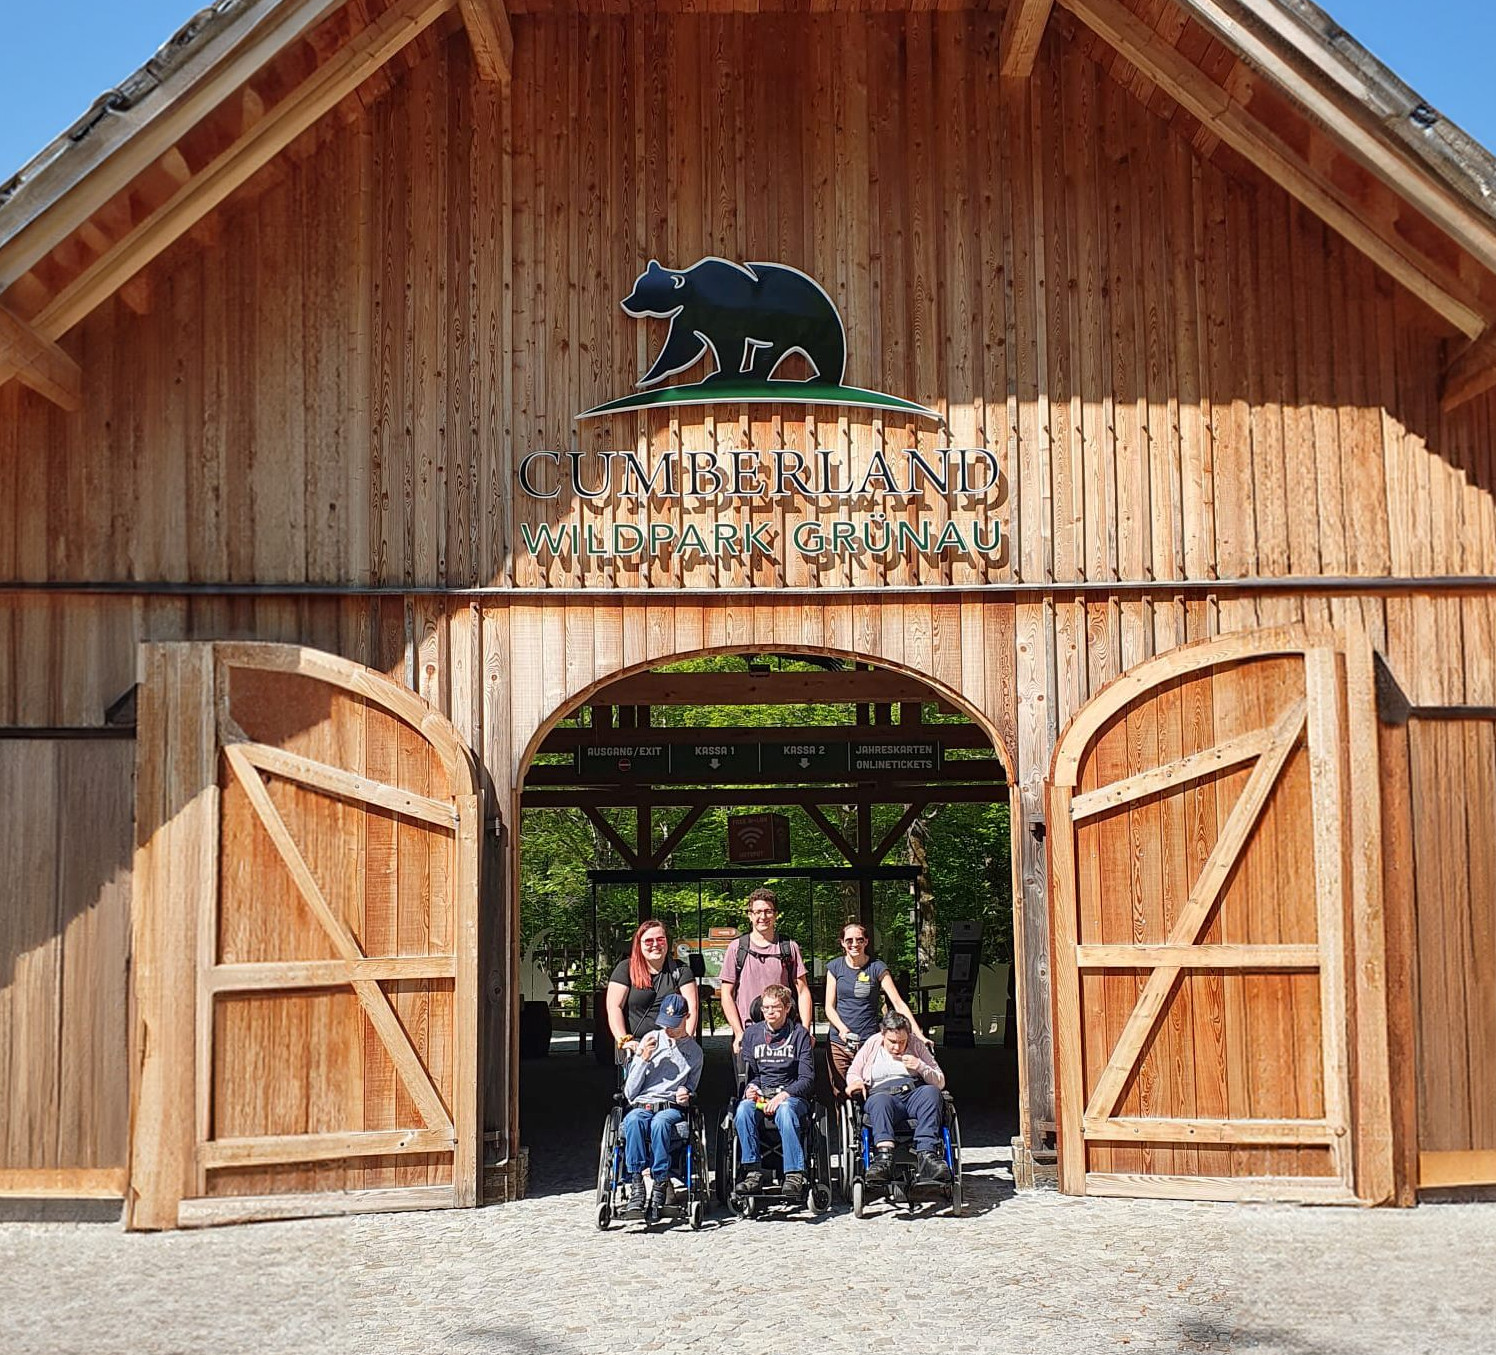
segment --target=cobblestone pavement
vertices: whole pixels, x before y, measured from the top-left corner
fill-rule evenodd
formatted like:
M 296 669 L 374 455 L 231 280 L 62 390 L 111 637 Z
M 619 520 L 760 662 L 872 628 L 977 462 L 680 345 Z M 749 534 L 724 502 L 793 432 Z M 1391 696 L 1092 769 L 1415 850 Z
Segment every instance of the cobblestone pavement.
M 0 1223 L 0 1353 L 216 1352 L 222 1354 L 500 1352 L 569 1355 L 635 1351 L 1004 1352 L 1026 1355 L 1232 1350 L 1275 1355 L 1448 1355 L 1496 1351 L 1496 1205 L 1437 1205 L 1406 1212 L 1071 1199 L 1045 1191 L 1013 1195 L 1004 1151 L 993 1141 L 968 1146 L 968 1218 L 850 1217 L 748 1222 L 713 1218 L 699 1235 L 679 1227 L 647 1234 L 637 1225 L 597 1232 L 586 1165 L 561 1169 L 579 1143 L 595 1158 L 595 1130 L 582 1126 L 535 1166 L 537 1196 L 481 1211 L 304 1221 L 152 1236 L 127 1236 L 112 1224 Z

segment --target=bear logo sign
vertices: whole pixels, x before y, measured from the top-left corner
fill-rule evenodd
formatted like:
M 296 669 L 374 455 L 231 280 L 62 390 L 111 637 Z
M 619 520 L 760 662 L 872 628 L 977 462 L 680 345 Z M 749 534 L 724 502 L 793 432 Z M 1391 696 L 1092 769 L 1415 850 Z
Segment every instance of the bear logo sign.
M 665 341 L 634 393 L 579 413 L 578 419 L 663 406 L 759 401 L 864 406 L 943 420 L 936 411 L 891 395 L 842 385 L 847 359 L 846 331 L 834 301 L 812 277 L 788 265 L 760 262 L 738 263 L 709 256 L 683 269 L 671 269 L 652 259 L 621 304 L 627 316 L 670 321 Z M 792 353 L 801 355 L 814 370 L 809 379 L 778 378 L 774 373 Z M 695 383 L 661 384 L 700 365 L 708 369 Z

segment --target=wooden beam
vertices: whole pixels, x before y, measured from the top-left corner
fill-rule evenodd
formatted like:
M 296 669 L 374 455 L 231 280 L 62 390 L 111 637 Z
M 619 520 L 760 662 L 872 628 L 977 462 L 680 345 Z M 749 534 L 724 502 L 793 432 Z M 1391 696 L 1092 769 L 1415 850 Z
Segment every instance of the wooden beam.
M 1441 379 L 1440 400 L 1442 411 L 1449 412 L 1496 387 L 1496 325 L 1486 329 L 1482 334 L 1455 356 L 1446 368 Z
M 953 760 L 944 764 L 939 772 L 910 772 L 895 775 L 856 773 L 844 769 L 817 773 L 813 769 L 799 773 L 798 785 L 817 781 L 838 782 L 876 780 L 889 784 L 927 784 L 989 782 L 999 785 L 1006 783 L 1006 770 L 996 757 Z M 528 768 L 525 780 L 526 788 L 567 787 L 580 784 L 634 786 L 652 783 L 637 777 L 630 779 L 616 775 L 580 777 L 572 766 L 543 764 Z M 895 794 L 886 798 L 908 803 L 908 794 Z M 741 777 L 731 784 L 743 784 Z
M 749 744 L 766 741 L 794 743 L 847 743 L 931 741 L 940 743 L 945 749 L 991 750 L 991 740 L 979 726 L 968 723 L 945 723 L 914 726 L 742 726 L 728 727 L 708 726 L 650 727 L 648 737 L 650 743 L 685 745 L 708 743 Z M 591 728 L 562 727 L 549 732 L 537 752 L 545 754 L 570 753 L 579 747 L 618 742 L 618 731 L 602 725 Z
M 408 1128 L 389 1130 L 219 1139 L 201 1144 L 197 1155 L 206 1169 L 332 1160 L 349 1157 L 453 1152 L 455 1141 L 450 1130 Z
M 63 410 L 76 411 L 82 406 L 81 369 L 68 354 L 4 306 L 0 306 L 0 386 L 13 377 Z
M 1263 1202 L 1296 1201 L 1309 1203 L 1354 1205 L 1361 1202 L 1338 1179 L 1331 1177 L 1224 1177 L 1090 1172 L 1085 1175 L 1085 1193 L 1089 1195 L 1140 1198 L 1234 1202 Z
M 350 986 L 356 981 L 411 981 L 454 978 L 456 970 L 455 958 L 449 955 L 377 957 L 356 961 L 332 960 L 312 960 L 257 962 L 216 965 L 205 972 L 204 983 L 211 993 L 238 992 Z
M 255 6 L 221 38 L 197 45 L 167 83 L 116 125 L 109 119 L 92 130 L 89 136 L 23 183 L 7 205 L 9 237 L 0 245 L 0 291 L 10 286 L 82 224 L 103 213 L 136 178 L 282 52 L 297 43 L 347 0 L 305 0 L 298 4 Z
M 1088 27 L 1224 141 L 1460 331 L 1473 338 L 1485 331 L 1487 319 L 1467 298 L 1467 289 L 1451 290 L 1459 284 L 1390 229 L 1382 234 L 1367 222 L 1361 205 L 1352 201 L 1322 168 L 1312 164 L 1230 97 L 1228 93 L 1118 0 L 1059 0 Z
M 644 804 L 658 806 L 748 807 L 908 803 L 909 788 L 879 784 L 815 788 L 783 787 L 752 787 L 721 789 L 654 787 L 643 789 L 616 787 L 571 790 L 553 789 L 523 790 L 521 797 L 522 808 L 568 808 L 629 807 Z M 929 803 L 990 803 L 1008 800 L 1007 785 L 955 784 L 951 785 L 919 785 L 918 794 Z
M 698 805 L 691 807 L 675 827 L 650 856 L 648 864 L 652 869 L 662 866 L 674 850 L 700 819 L 705 812 L 706 806 Z
M 622 679 L 598 692 L 592 701 L 620 706 L 663 706 L 689 704 L 733 706 L 815 703 L 879 703 L 934 700 L 934 694 L 921 682 L 890 671 L 860 671 L 846 672 L 774 673 L 645 673 Z
M 1196 780 L 1219 773 L 1259 757 L 1271 741 L 1271 730 L 1263 729 L 1237 736 L 1211 747 L 1074 797 L 1071 806 L 1072 819 L 1077 822 L 1090 816 L 1119 808 L 1139 798 L 1179 788 Z
M 158 207 L 57 295 L 35 317 L 34 326 L 52 339 L 64 334 L 137 273 L 369 77 L 451 9 L 453 0 L 401 0 L 317 69 L 287 98 L 267 111 L 263 119 Z
M 1031 75 L 1053 5 L 1054 0 L 1010 0 L 999 38 L 1000 70 L 1003 76 L 1026 80 Z
M 1419 1152 L 1419 1187 L 1425 1189 L 1432 1188 L 1483 1185 L 1496 1185 L 1496 1150 L 1480 1150 L 1430 1151 Z
M 468 36 L 480 78 L 487 83 L 496 83 L 507 89 L 511 78 L 514 46 L 511 24 L 504 0 L 460 0 L 461 17 Z
M 577 805 L 630 868 L 640 868 L 641 864 L 638 853 L 634 846 L 626 841 L 603 816 L 597 806 L 590 804 Z
M 125 1167 L 100 1168 L 0 1168 L 0 1198 L 123 1199 L 127 1180 Z
M 1086 1138 L 1114 1141 L 1231 1144 L 1328 1144 L 1340 1136 L 1337 1128 L 1322 1120 L 1232 1119 L 1170 1119 L 1146 1117 L 1117 1117 L 1108 1119 L 1088 1117 L 1083 1121 Z
M 369 1213 L 382 1213 L 451 1208 L 454 1203 L 454 1191 L 449 1185 L 396 1187 L 369 1190 L 313 1192 L 259 1196 L 236 1196 L 183 1199 L 178 1208 L 178 1225 L 183 1228 L 204 1227 L 299 1218 L 310 1218 Z
M 836 826 L 831 823 L 818 805 L 807 801 L 802 806 L 808 816 L 837 851 L 851 864 L 859 864 L 861 860 L 860 854 Z
M 419 819 L 449 830 L 456 827 L 458 813 L 452 804 L 371 779 L 264 744 L 245 743 L 235 745 L 252 765 L 281 779 L 322 790 L 343 799 L 374 805 L 403 816 Z
M 1318 969 L 1321 962 L 1319 947 L 1311 945 L 1182 944 L 1178 945 L 1126 944 L 1092 944 L 1076 946 L 1076 964 L 1083 969 L 1149 969 L 1166 966 L 1191 969 L 1304 970 Z

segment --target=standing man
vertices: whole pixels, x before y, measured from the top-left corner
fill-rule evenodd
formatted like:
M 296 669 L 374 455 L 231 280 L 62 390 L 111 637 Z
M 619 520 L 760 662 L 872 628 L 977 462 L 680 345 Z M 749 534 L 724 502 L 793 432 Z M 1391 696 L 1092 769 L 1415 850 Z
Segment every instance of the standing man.
M 813 1002 L 807 971 L 799 947 L 794 941 L 777 937 L 777 896 L 772 889 L 757 887 L 748 898 L 748 909 L 751 931 L 730 943 L 725 952 L 721 971 L 721 1004 L 732 1031 L 734 1055 L 741 1053 L 745 1025 L 756 1018 L 752 1008 L 768 987 L 777 983 L 793 991 L 800 1023 L 810 1032 L 813 1021 Z

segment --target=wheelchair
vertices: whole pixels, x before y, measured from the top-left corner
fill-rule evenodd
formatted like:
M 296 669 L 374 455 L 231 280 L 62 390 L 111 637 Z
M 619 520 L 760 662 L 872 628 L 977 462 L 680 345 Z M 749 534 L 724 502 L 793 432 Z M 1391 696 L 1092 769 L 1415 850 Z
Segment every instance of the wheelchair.
M 860 1095 L 847 1098 L 840 1106 L 847 1137 L 842 1140 L 843 1184 L 855 1218 L 864 1218 L 869 1204 L 883 1198 L 896 1207 L 902 1205 L 912 1214 L 923 1204 L 940 1199 L 947 1199 L 952 1217 L 961 1217 L 963 1205 L 959 1119 L 951 1093 L 943 1091 L 942 1151 L 952 1176 L 949 1183 L 915 1181 L 917 1158 L 913 1148 L 913 1132 L 907 1127 L 896 1134 L 891 1178 L 885 1183 L 870 1183 L 865 1179 L 873 1153 L 872 1133 L 866 1119 L 864 1098 Z
M 677 1128 L 677 1134 L 684 1130 L 672 1154 L 672 1178 L 667 1187 L 661 1222 L 685 1219 L 694 1232 L 702 1228 L 710 1197 L 709 1158 L 704 1114 L 695 1095 L 685 1104 L 686 1117 Z M 620 1090 L 613 1095 L 613 1104 L 603 1121 L 596 1193 L 596 1226 L 605 1232 L 613 1221 L 644 1221 L 643 1213 L 627 1211 L 628 1174 L 625 1162 L 625 1147 L 621 1126 L 630 1106 Z
M 760 1131 L 760 1160 L 757 1166 L 763 1180 L 761 1189 L 749 1195 L 737 1190 L 742 1173 L 741 1148 L 734 1119 L 747 1082 L 739 1075 L 736 1092 L 727 1105 L 717 1130 L 717 1154 L 715 1170 L 716 1198 L 720 1204 L 742 1217 L 754 1219 L 780 1207 L 796 1211 L 808 1206 L 816 1215 L 830 1210 L 832 1199 L 830 1121 L 825 1105 L 811 1099 L 805 1172 L 807 1188 L 805 1202 L 790 1198 L 783 1190 L 783 1154 L 779 1132 L 772 1119 L 766 1119 Z

